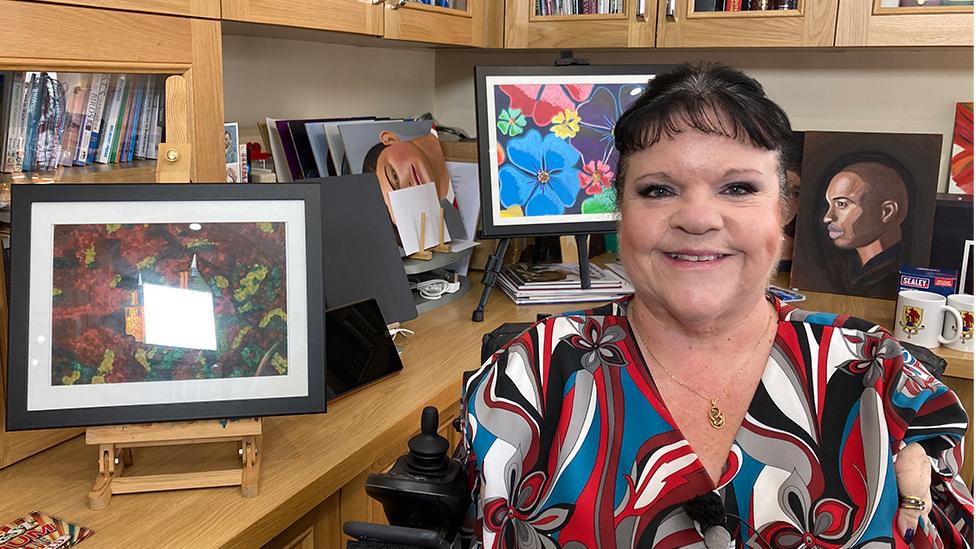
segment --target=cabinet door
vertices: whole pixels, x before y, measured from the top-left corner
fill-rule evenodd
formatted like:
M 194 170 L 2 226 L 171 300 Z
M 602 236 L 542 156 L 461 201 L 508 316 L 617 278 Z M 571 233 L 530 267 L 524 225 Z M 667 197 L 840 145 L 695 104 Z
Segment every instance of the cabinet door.
M 419 0 L 386 0 L 384 12 L 385 38 L 455 45 L 485 47 L 485 4 L 486 0 L 441 0 L 428 2 Z
M 561 14 L 557 6 L 569 6 L 569 2 L 557 4 L 551 0 L 506 0 L 505 21 L 505 48 L 573 48 L 606 47 L 650 47 L 654 45 L 655 20 L 656 16 L 655 4 L 657 0 L 612 0 L 609 9 L 599 9 L 600 0 L 583 1 L 583 9 L 574 14 L 566 7 Z
M 840 0 L 836 42 L 836 46 L 973 46 L 973 0 L 966 2 L 947 0 L 936 2 L 929 0 L 912 0 L 908 2 L 901 0 Z
M 660 0 L 658 18 L 658 47 L 766 47 L 833 46 L 838 0 Z M 856 2 L 866 2 L 870 0 L 852 0 Z
M 220 19 L 220 0 L 44 0 L 49 3 L 68 4 L 73 5 L 162 14 Z
M 0 70 L 180 74 L 187 78 L 189 85 L 190 125 L 187 129 L 192 148 L 191 181 L 222 181 L 225 176 L 222 147 L 223 93 L 220 21 L 214 20 L 166 16 L 35 2 L 0 0 L 0 11 L 5 25 L 0 25 Z M 44 29 L 34 33 L 31 40 L 23 40 L 24 29 Z M 111 173 L 95 180 L 117 180 Z
M 228 20 L 355 33 L 379 36 L 383 34 L 383 17 L 382 6 L 378 5 L 381 0 L 222 0 L 222 18 Z

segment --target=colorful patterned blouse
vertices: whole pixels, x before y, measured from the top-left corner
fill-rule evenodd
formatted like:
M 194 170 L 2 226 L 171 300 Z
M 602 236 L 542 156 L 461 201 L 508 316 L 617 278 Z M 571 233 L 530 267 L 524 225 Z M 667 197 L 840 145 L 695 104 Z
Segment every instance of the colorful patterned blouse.
M 540 322 L 498 352 L 465 383 L 462 418 L 474 511 L 470 525 L 476 541 L 488 547 L 591 549 L 705 547 L 699 528 L 682 506 L 693 497 L 715 490 L 724 503 L 726 525 L 737 547 L 906 547 L 894 529 L 898 497 L 892 455 L 909 442 L 919 442 L 931 458 L 934 508 L 917 526 L 913 547 L 970 547 L 974 500 L 958 475 L 962 460 L 962 439 L 968 420 L 955 395 L 926 371 L 887 331 L 860 319 L 830 314 L 805 312 L 773 300 L 780 316 L 776 339 L 756 393 L 735 439 L 717 487 L 682 435 L 657 390 L 626 319 L 626 300 L 588 312 L 569 313 Z

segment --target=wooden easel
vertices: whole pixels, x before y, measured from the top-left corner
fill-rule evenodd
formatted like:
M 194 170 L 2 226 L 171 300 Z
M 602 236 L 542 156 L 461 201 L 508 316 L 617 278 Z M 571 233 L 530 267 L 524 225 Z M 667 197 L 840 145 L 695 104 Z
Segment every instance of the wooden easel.
M 189 108 L 188 104 L 189 90 L 187 81 L 183 76 L 175 75 L 166 78 L 166 105 L 165 112 L 166 136 L 167 142 L 158 144 L 156 175 L 156 183 L 190 183 L 191 153 L 192 149 L 190 145 L 189 134 Z
M 421 212 L 420 223 L 420 235 L 419 242 L 420 250 L 408 256 L 408 258 L 426 261 L 431 260 L 433 256 L 433 252 L 446 253 L 451 253 L 451 247 L 444 242 L 445 234 L 444 211 L 441 207 L 440 212 L 439 238 L 438 244 L 430 249 L 426 249 L 426 225 L 427 217 L 426 212 Z
M 94 510 L 107 507 L 113 494 L 132 493 L 226 486 L 241 486 L 242 497 L 254 497 L 259 493 L 260 450 L 262 431 L 261 417 L 227 421 L 208 420 L 166 423 L 135 424 L 87 428 L 86 433 L 86 444 L 99 446 L 98 474 L 88 495 L 89 507 Z M 143 447 L 225 442 L 237 440 L 243 468 L 215 471 L 147 475 L 122 477 L 124 468 L 133 464 L 132 448 Z

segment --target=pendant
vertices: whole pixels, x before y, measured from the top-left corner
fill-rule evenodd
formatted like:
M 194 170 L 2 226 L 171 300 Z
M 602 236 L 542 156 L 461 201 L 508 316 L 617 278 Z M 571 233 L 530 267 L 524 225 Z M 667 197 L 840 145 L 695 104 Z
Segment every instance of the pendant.
M 711 402 L 711 406 L 708 413 L 708 418 L 712 427 L 716 429 L 722 429 L 725 425 L 725 419 L 723 414 L 717 405 L 716 400 L 712 399 Z

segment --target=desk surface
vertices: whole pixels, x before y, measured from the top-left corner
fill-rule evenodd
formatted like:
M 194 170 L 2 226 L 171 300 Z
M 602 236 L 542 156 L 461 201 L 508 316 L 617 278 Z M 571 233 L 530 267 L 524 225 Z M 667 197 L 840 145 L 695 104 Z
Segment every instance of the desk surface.
M 570 305 L 546 305 L 518 308 L 499 291 L 493 292 L 483 323 L 472 323 L 469 316 L 481 292 L 477 283 L 471 292 L 456 302 L 426 314 L 404 326 L 417 332 L 404 342 L 403 372 L 329 405 L 329 414 L 265 418 L 260 493 L 256 498 L 243 499 L 238 488 L 220 488 L 114 496 L 107 510 L 92 511 L 87 508 L 87 494 L 97 469 L 97 452 L 78 437 L 0 471 L 0 521 L 5 523 L 36 509 L 94 529 L 97 533 L 82 547 L 145 547 L 153 540 L 167 539 L 167 546 L 210 547 L 255 547 L 266 542 L 383 456 L 403 451 L 402 438 L 419 427 L 420 409 L 432 404 L 446 410 L 459 396 L 461 372 L 478 367 L 481 334 L 504 322 L 532 321 L 539 312 L 556 312 L 577 308 Z M 132 474 L 216 469 L 234 467 L 237 455 L 232 445 L 203 445 L 169 450 L 161 448 L 137 448 Z M 885 304 L 868 303 L 844 297 L 833 308 L 882 322 Z M 811 295 L 806 308 L 826 308 L 834 297 Z M 972 376 L 972 356 L 955 367 Z
M 483 323 L 473 323 L 469 318 L 481 292 L 478 285 L 459 300 L 403 325 L 417 334 L 399 342 L 404 346 L 402 373 L 329 404 L 327 414 L 265 418 L 259 496 L 244 500 L 236 487 L 113 496 L 109 508 L 95 512 L 87 508 L 87 494 L 97 470 L 97 448 L 86 446 L 80 436 L 0 471 L 0 525 L 36 509 L 94 529 L 96 534 L 84 543 L 85 549 L 152 546 L 149 540 L 167 539 L 167 547 L 257 547 L 269 540 L 384 455 L 403 451 L 403 437 L 419 428 L 420 410 L 431 403 L 444 410 L 458 401 L 462 371 L 478 368 L 481 334 L 504 322 L 533 321 L 537 313 L 570 310 L 571 306 L 517 307 L 499 291 L 493 292 Z M 132 475 L 232 468 L 237 464 L 237 455 L 232 443 L 176 447 L 175 451 L 162 448 L 136 448 L 134 465 L 125 469 Z

